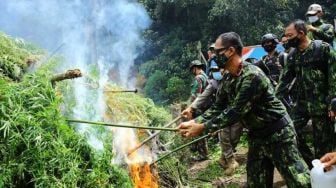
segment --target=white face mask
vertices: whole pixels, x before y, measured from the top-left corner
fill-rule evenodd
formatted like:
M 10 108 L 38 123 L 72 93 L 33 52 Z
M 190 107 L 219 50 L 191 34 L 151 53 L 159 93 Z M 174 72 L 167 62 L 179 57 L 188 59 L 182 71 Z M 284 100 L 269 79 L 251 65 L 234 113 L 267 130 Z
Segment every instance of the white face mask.
M 308 18 L 310 23 L 314 23 L 319 20 L 318 16 L 314 15 L 316 16 L 309 16 Z

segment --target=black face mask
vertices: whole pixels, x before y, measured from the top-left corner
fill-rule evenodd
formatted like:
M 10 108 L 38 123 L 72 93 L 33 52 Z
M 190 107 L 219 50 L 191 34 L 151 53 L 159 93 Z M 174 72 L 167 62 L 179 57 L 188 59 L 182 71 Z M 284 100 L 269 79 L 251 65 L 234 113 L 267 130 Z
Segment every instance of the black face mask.
M 290 47 L 297 48 L 300 44 L 300 38 L 299 40 L 298 36 L 293 37 L 295 38 L 288 39 L 287 45 Z
M 263 47 L 266 52 L 268 52 L 268 53 L 273 51 L 276 47 L 275 45 L 264 45 Z
M 214 59 L 217 64 L 219 68 L 224 68 L 225 66 L 225 65 L 229 59 L 225 54 L 219 54 L 215 56 Z

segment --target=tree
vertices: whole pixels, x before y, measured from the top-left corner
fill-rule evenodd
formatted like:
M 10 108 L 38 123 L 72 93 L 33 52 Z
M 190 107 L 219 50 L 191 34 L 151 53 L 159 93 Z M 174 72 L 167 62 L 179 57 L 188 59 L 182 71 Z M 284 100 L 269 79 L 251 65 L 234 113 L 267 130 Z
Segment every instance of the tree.
M 186 98 L 190 95 L 189 89 L 185 89 L 188 88 L 186 84 L 181 78 L 175 76 L 173 77 L 172 77 L 168 80 L 167 87 L 165 90 L 168 98 L 168 103 L 178 102 L 182 102 L 180 100 L 184 98 Z
M 146 84 L 144 88 L 144 92 L 146 96 L 150 97 L 155 102 L 159 103 L 163 103 L 166 102 L 161 100 L 166 97 L 165 90 L 167 83 L 166 74 L 165 76 L 164 72 L 157 70 L 150 76 L 149 77 Z
M 283 32 L 285 25 L 296 18 L 305 19 L 305 13 L 309 5 L 313 3 L 318 3 L 322 5 L 326 14 L 325 19 L 330 23 L 336 15 L 336 4 L 329 0 L 325 1 L 301 0 L 202 0 L 167 0 L 163 1 L 149 0 L 139 0 L 147 9 L 153 21 L 151 28 L 144 34 L 148 42 L 146 52 L 136 61 L 140 68 L 140 73 L 148 79 L 144 87 L 150 88 L 163 87 L 161 91 L 169 92 L 170 94 L 155 95 L 154 101 L 168 104 L 172 102 L 186 100 L 185 95 L 180 95 L 177 89 L 182 85 L 188 85 L 192 82 L 188 67 L 191 61 L 198 58 L 198 51 L 196 47 L 199 40 L 202 44 L 202 52 L 205 54 L 208 45 L 214 41 L 218 35 L 224 32 L 233 31 L 237 32 L 241 37 L 245 46 L 259 44 L 261 36 L 269 32 L 280 36 Z M 161 82 L 155 82 L 150 79 L 157 71 L 161 71 L 165 76 Z M 147 86 L 150 84 L 158 84 L 158 86 Z M 177 84 L 176 88 L 173 84 Z

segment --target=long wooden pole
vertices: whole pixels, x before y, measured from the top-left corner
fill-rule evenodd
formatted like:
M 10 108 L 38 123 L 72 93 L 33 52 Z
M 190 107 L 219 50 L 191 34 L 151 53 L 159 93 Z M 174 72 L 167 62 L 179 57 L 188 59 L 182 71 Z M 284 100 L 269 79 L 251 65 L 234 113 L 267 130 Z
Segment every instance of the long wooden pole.
M 80 123 L 91 124 L 107 126 L 116 127 L 127 128 L 144 129 L 156 130 L 167 131 L 177 131 L 180 129 L 175 128 L 171 128 L 157 127 L 141 126 L 137 126 L 122 124 L 116 124 L 101 122 L 91 122 L 93 121 L 79 120 L 69 119 L 66 121 L 73 123 Z
M 173 153 L 177 152 L 177 151 L 181 150 L 186 147 L 195 143 L 210 136 L 211 135 L 206 135 L 202 136 L 198 138 L 193 140 L 194 141 L 188 142 L 188 143 L 176 148 L 176 149 L 173 150 L 165 154 L 150 164 L 152 165 L 156 163 L 157 163 L 165 158 L 166 158 Z
M 146 139 L 139 144 L 135 147 L 129 151 L 127 155 L 130 155 L 131 154 L 140 148 L 144 145 L 149 141 L 156 137 L 156 136 L 160 134 L 161 131 L 158 131 L 156 132 Z M 170 126 L 182 118 L 182 116 L 179 116 L 177 117 L 173 120 L 164 126 L 163 127 L 165 128 Z
M 152 165 L 154 164 L 157 163 L 170 155 L 171 155 L 171 154 L 183 149 L 184 148 L 189 146 L 199 141 L 212 136 L 218 133 L 220 130 L 217 131 L 213 133 L 210 133 L 206 135 L 204 135 L 198 138 L 194 139 L 194 140 L 183 145 L 178 147 L 175 149 L 167 153 L 156 160 L 149 165 Z
M 125 93 L 129 92 L 133 93 L 137 93 L 139 91 L 136 89 L 132 90 L 104 90 L 104 92 L 117 93 Z

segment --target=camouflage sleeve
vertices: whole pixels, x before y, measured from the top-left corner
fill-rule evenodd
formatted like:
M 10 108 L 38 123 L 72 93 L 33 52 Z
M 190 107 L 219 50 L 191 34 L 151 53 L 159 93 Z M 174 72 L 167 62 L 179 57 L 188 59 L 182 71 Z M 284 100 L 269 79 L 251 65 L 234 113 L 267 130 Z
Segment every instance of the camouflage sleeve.
M 191 93 L 190 100 L 191 102 L 195 100 L 196 99 L 198 90 L 200 86 L 199 85 L 198 81 L 195 79 L 194 80 L 191 87 Z
M 215 86 L 214 87 L 214 83 L 210 81 L 209 83 L 201 95 L 198 96 L 195 101 L 191 104 L 191 108 L 196 109 L 201 109 L 208 105 L 210 100 L 212 100 L 212 98 L 217 90 Z
M 332 50 L 330 45 L 323 47 L 323 54 L 328 60 L 328 81 L 329 87 L 328 96 L 329 102 L 336 97 L 336 60 L 336 55 L 334 50 Z
M 225 108 L 222 103 L 221 103 L 217 101 L 214 104 L 201 115 L 196 118 L 195 121 L 195 122 L 199 123 L 203 123 L 208 121 L 212 119 L 215 116 L 217 116 L 224 111 L 222 110 L 225 109 Z
M 285 98 L 283 97 L 288 96 L 289 92 L 290 92 L 288 88 L 291 83 L 295 77 L 294 64 L 292 63 L 286 63 L 284 67 L 283 71 L 280 76 L 279 83 L 275 90 L 276 90 L 276 96 L 280 99 Z
M 239 121 L 244 115 L 250 111 L 257 98 L 261 97 L 261 94 L 265 92 L 267 88 L 267 82 L 266 77 L 263 78 L 257 75 L 251 74 L 243 79 L 239 90 L 232 104 L 226 110 L 222 111 L 211 114 L 206 114 L 212 119 L 208 119 L 205 123 L 202 119 L 197 119 L 196 122 L 200 123 L 204 123 L 207 132 L 212 132 L 218 129 L 226 127 L 235 123 Z
M 314 32 L 314 36 L 315 34 L 318 38 L 331 44 L 333 42 L 334 38 L 334 27 L 330 24 L 324 24 L 315 31 Z

